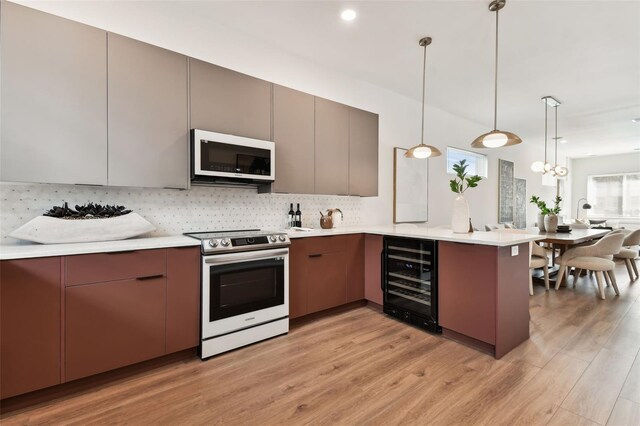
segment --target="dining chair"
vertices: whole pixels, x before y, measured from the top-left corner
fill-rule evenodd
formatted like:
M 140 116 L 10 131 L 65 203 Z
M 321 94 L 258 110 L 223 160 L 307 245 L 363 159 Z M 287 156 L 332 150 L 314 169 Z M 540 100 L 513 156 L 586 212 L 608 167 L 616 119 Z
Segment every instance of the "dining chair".
M 601 299 L 605 299 L 603 282 L 605 274 L 607 274 L 616 294 L 619 295 L 619 291 L 613 270 L 616 266 L 611 257 L 620 251 L 624 239 L 624 235 L 620 233 L 611 233 L 604 236 L 593 245 L 576 247 L 570 249 L 565 252 L 559 260 L 560 268 L 558 272 L 555 289 L 558 290 L 562 281 L 563 276 L 566 272 L 568 279 L 568 268 L 573 267 L 579 270 L 588 270 L 594 272 L 598 286 L 599 295 Z M 573 283 L 574 287 L 579 275 L 578 272 L 574 277 Z
M 546 291 L 549 291 L 549 274 L 547 253 L 545 249 L 532 241 L 529 244 L 529 291 L 530 295 L 533 295 L 533 278 L 531 272 L 532 269 L 542 268 L 544 273 L 544 279 Z M 526 230 L 510 228 L 497 228 L 491 232 L 514 233 L 527 234 Z
M 544 273 L 544 279 L 546 291 L 549 291 L 549 278 L 548 261 L 547 254 L 545 249 L 534 242 L 530 242 L 530 256 L 529 267 L 530 271 L 529 276 L 529 291 L 530 295 L 533 295 L 533 281 L 532 277 L 531 270 L 538 268 L 542 268 Z
M 639 276 L 635 259 L 639 256 L 640 234 L 640 229 L 638 229 L 625 235 L 625 237 L 622 243 L 622 247 L 618 253 L 614 254 L 614 259 L 623 260 L 627 269 L 631 281 L 635 281 Z
M 579 222 L 575 222 L 568 225 L 572 228 L 570 229 L 589 229 L 590 227 L 589 225 Z

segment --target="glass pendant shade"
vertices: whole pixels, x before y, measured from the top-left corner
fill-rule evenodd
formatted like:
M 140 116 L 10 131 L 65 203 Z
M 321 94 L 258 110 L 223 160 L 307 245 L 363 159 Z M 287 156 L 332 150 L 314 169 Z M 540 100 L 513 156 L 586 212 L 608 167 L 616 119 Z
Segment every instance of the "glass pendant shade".
M 475 148 L 497 148 L 505 146 L 509 146 L 521 143 L 522 141 L 518 136 L 513 133 L 504 131 L 496 130 L 492 131 L 484 134 L 475 139 L 472 143 L 471 146 Z
M 532 163 L 531 168 L 532 171 L 538 173 L 539 173 L 543 172 L 544 168 L 544 162 L 540 161 L 535 161 L 537 162 Z
M 543 166 L 543 172 L 548 173 L 552 172 L 553 168 L 551 164 L 547 162 L 545 162 Z
M 559 177 L 566 177 L 568 174 L 568 170 L 566 167 L 557 165 L 554 170 L 555 170 L 555 174 Z
M 411 148 L 405 153 L 405 157 L 410 158 L 422 159 L 432 157 L 440 156 L 441 153 L 436 147 L 424 144 L 420 144 Z

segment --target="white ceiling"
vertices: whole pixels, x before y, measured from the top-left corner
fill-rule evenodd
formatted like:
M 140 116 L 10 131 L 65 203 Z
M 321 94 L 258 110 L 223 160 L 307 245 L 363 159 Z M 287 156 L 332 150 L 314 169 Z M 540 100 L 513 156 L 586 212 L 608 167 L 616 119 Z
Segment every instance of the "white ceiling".
M 364 1 L 352 2 L 308 1 L 290 2 L 260 1 L 190 3 L 196 12 L 297 55 L 405 95 L 420 99 L 422 51 L 417 42 L 423 36 L 433 36 L 433 43 L 427 50 L 427 103 L 484 125 L 492 127 L 493 77 L 495 14 L 488 11 L 488 1 L 468 1 Z M 632 118 L 640 117 L 640 1 L 512 1 L 500 13 L 499 128 L 516 132 L 526 139 L 542 139 L 544 130 L 544 107 L 540 97 L 550 94 L 564 103 L 559 109 L 559 135 L 569 140 L 560 149 L 570 156 L 627 152 L 640 147 L 640 123 L 631 123 Z M 358 11 L 358 18 L 349 24 L 339 19 L 339 14 L 346 6 Z
M 427 103 L 491 128 L 493 117 L 493 77 L 495 14 L 488 11 L 488 0 L 448 1 L 172 1 L 137 3 L 137 7 L 148 7 L 156 17 L 159 13 L 174 14 L 179 7 L 181 16 L 192 15 L 194 24 L 204 26 L 219 23 L 311 61 L 419 100 L 421 95 L 422 51 L 417 42 L 423 36 L 433 36 L 433 43 L 427 50 Z M 561 152 L 572 157 L 629 152 L 640 148 L 640 123 L 632 123 L 632 118 L 640 118 L 640 1 L 573 1 L 509 0 L 500 14 L 500 47 L 498 128 L 515 132 L 528 141 L 542 141 L 544 127 L 544 107 L 540 97 L 550 94 L 564 103 L 559 109 L 559 134 L 569 141 L 561 146 Z M 350 24 L 341 20 L 338 15 L 346 6 L 358 11 L 358 18 Z M 121 2 L 123 13 L 127 13 L 126 2 Z

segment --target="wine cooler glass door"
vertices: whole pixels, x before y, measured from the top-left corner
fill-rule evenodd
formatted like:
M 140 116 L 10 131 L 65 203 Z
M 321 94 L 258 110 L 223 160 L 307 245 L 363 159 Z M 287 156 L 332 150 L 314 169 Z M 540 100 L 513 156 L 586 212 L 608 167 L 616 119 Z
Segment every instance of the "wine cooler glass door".
M 414 312 L 422 316 L 435 317 L 435 307 L 437 300 L 435 281 L 435 254 L 433 241 L 402 239 L 388 239 L 385 244 L 386 260 L 386 270 L 385 303 Z

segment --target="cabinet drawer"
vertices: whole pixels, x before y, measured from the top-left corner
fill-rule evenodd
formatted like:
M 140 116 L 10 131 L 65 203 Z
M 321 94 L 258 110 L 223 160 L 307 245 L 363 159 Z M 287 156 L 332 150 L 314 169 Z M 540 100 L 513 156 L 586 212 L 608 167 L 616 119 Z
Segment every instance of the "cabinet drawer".
M 340 235 L 342 236 L 320 237 L 305 238 L 304 244 L 305 246 L 305 250 L 308 255 L 323 254 L 342 251 L 346 251 L 347 247 L 348 235 Z
M 161 356 L 165 353 L 165 333 L 166 277 L 139 280 L 135 279 L 68 287 L 65 291 L 66 324 L 65 359 L 65 378 L 66 382 Z
M 166 271 L 166 252 L 164 248 L 155 250 L 147 250 L 93 254 L 66 257 L 65 286 L 71 286 L 92 283 L 153 276 L 154 275 L 164 275 Z

